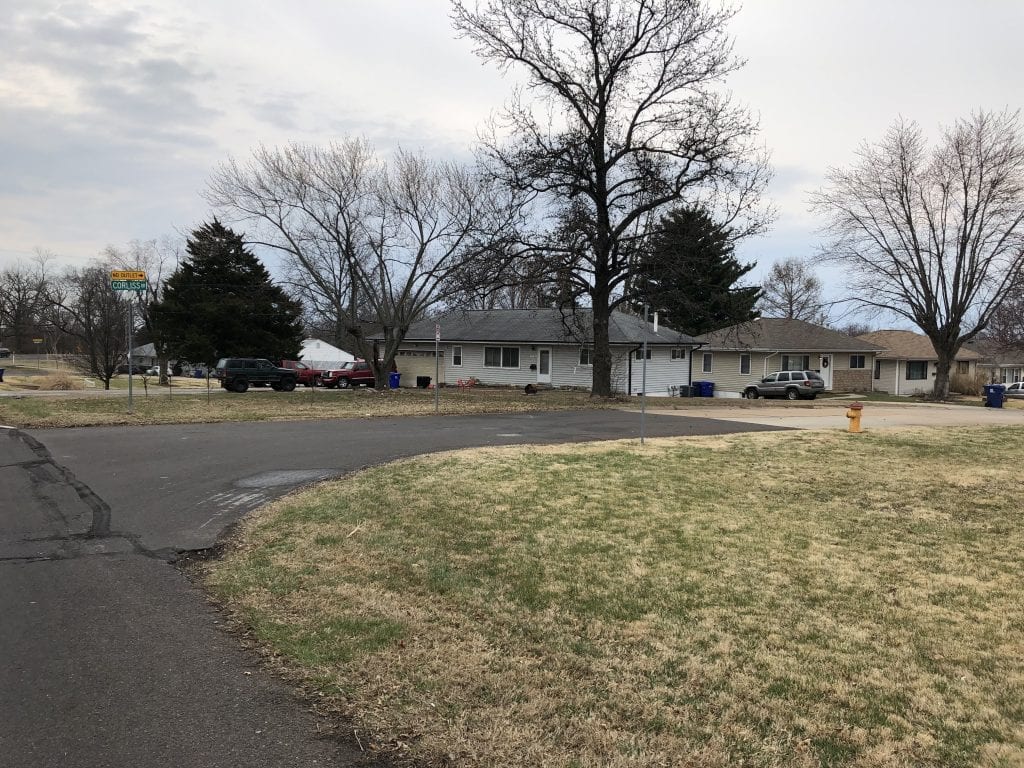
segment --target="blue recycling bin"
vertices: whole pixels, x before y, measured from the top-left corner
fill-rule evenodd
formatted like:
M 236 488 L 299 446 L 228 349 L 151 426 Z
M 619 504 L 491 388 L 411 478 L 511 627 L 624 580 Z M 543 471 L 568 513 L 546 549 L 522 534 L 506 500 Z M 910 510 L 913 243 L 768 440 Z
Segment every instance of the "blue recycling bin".
M 389 386 L 391 389 L 395 389 L 399 388 L 400 384 L 400 373 L 396 372 L 391 372 L 389 375 Z
M 1002 384 L 990 384 L 984 385 L 985 403 L 985 407 L 1001 408 L 1003 407 L 1005 388 Z
M 3 378 L 5 369 L 4 368 L 0 368 L 0 383 L 3 383 Z
M 706 381 L 700 381 L 695 383 L 700 387 L 700 397 L 713 397 L 714 386 L 714 382 Z

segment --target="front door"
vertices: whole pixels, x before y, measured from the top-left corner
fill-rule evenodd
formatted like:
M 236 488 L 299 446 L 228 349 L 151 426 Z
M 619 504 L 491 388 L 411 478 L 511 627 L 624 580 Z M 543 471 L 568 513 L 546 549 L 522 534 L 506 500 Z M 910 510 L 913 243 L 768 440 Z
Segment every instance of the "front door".
M 820 362 L 820 374 L 824 380 L 825 390 L 832 390 L 833 373 L 832 375 L 832 355 L 821 355 Z
M 551 384 L 551 350 L 548 348 L 538 348 L 537 369 L 537 384 Z

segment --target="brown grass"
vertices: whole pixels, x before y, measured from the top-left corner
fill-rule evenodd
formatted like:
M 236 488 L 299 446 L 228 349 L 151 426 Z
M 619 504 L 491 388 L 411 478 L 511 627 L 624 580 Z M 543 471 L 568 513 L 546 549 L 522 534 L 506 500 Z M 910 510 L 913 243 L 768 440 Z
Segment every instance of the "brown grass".
M 259 421 L 430 415 L 434 413 L 433 392 L 408 389 L 387 393 L 363 390 L 351 391 L 296 390 L 292 393 L 257 391 L 242 395 L 213 391 L 209 397 L 204 393 L 168 393 L 166 388 L 150 387 L 148 392 L 136 384 L 133 413 L 127 413 L 127 400 L 124 394 L 58 398 L 29 397 L 0 399 L 0 423 L 26 428 L 221 422 L 232 421 Z M 440 397 L 440 414 L 456 414 L 574 410 L 611 407 L 622 403 L 591 398 L 588 393 L 571 391 L 550 391 L 534 396 L 525 396 L 520 390 L 498 389 L 475 389 L 464 392 L 445 388 Z
M 1019 467 L 993 458 L 1024 435 L 1020 429 L 948 430 L 882 434 L 784 433 L 653 441 L 646 449 L 630 443 L 476 450 L 407 461 L 310 490 L 272 506 L 248 523 L 239 547 L 210 569 L 209 585 L 281 666 L 352 717 L 359 729 L 428 763 L 467 766 L 1015 766 L 1024 764 L 1024 624 Z
M 80 376 L 76 376 L 66 373 L 56 373 L 39 377 L 32 382 L 37 385 L 39 390 L 50 391 L 70 391 L 83 390 L 85 387 Z

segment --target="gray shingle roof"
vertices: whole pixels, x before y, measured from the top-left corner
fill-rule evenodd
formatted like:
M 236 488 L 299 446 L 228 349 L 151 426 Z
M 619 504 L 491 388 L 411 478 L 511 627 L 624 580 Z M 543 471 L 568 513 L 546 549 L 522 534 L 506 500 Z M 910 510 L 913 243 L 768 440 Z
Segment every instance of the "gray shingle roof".
M 592 312 L 588 309 L 565 310 L 555 309 L 532 309 L 528 310 L 472 310 L 451 312 L 436 320 L 427 320 L 413 324 L 406 336 L 407 341 L 430 341 L 434 339 L 435 321 L 441 325 L 441 337 L 444 342 L 493 342 L 582 344 L 592 342 Z M 609 325 L 610 343 L 637 345 L 645 340 L 652 345 L 696 344 L 694 338 L 661 324 L 656 334 L 652 324 L 643 322 L 640 318 L 619 312 L 612 312 Z
M 851 337 L 845 334 L 801 320 L 772 318 L 762 318 L 758 320 L 732 326 L 697 337 L 710 350 L 732 350 L 743 349 L 772 351 L 869 352 L 882 351 L 882 347 L 860 338 Z

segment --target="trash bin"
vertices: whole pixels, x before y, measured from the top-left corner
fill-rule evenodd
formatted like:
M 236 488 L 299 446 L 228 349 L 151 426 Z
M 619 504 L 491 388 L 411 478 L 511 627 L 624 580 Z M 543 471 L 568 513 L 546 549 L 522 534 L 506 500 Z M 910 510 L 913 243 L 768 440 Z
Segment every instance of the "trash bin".
M 396 372 L 391 372 L 389 375 L 389 388 L 394 389 L 399 388 L 400 384 L 400 373 Z
M 715 382 L 705 381 L 694 382 L 699 388 L 699 397 L 713 397 L 714 383 Z
M 680 385 L 678 388 L 678 393 L 679 397 L 692 397 L 690 385 Z
M 3 379 L 4 371 L 6 369 L 0 368 L 0 383 L 3 383 Z
M 985 407 L 1001 408 L 1003 407 L 1005 387 L 1000 384 L 990 384 L 984 386 L 985 402 Z
M 431 376 L 416 376 L 416 387 L 425 389 L 430 387 L 431 380 Z
M 200 369 L 194 369 L 193 374 L 194 378 L 199 379 L 200 379 L 204 378 L 204 374 L 202 370 Z

